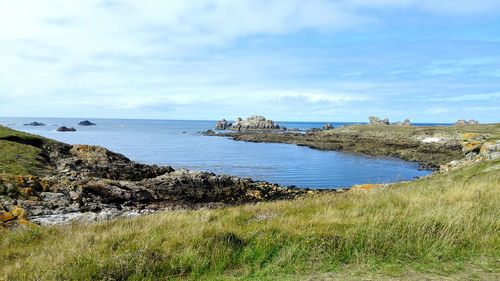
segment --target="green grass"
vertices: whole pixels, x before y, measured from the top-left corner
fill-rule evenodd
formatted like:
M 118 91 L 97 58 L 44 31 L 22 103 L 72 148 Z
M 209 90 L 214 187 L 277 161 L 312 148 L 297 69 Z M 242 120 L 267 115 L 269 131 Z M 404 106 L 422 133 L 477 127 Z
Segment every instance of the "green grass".
M 316 196 L 290 201 L 283 201 L 210 210 L 184 211 L 168 211 L 132 219 L 123 219 L 99 224 L 41 227 L 0 233 L 0 279 L 12 280 L 238 280 L 319 280 L 326 278 L 358 280 L 366 277 L 378 279 L 397 278 L 416 280 L 439 280 L 447 276 L 453 279 L 475 280 L 494 280 L 499 277 L 500 243 L 500 160 L 485 162 L 448 173 L 374 190 Z
M 47 165 L 43 156 L 43 150 L 40 148 L 45 144 L 55 144 L 57 142 L 41 137 L 17 131 L 1 126 L 0 127 L 0 174 L 25 175 L 37 175 L 47 170 Z
M 373 135 L 377 136 L 386 135 L 392 138 L 397 137 L 407 137 L 423 135 L 447 137 L 456 137 L 460 138 L 465 133 L 474 133 L 488 135 L 488 139 L 496 140 L 500 139 L 500 123 L 496 123 L 494 124 L 468 125 L 466 126 L 435 126 L 419 127 L 415 126 L 411 127 L 394 126 L 380 125 L 357 125 L 347 126 L 322 132 L 321 133 L 325 135 L 328 135 L 338 131 L 341 132 L 351 132 L 362 133 L 366 136 Z

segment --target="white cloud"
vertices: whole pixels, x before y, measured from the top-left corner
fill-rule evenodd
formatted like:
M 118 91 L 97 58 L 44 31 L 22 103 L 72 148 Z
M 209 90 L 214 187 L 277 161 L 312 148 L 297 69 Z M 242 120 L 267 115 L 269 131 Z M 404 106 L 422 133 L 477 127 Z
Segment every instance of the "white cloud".
M 213 55 L 213 50 L 231 47 L 238 39 L 254 36 L 277 37 L 299 31 L 320 31 L 331 36 L 332 32 L 359 28 L 386 21 L 380 12 L 404 10 L 451 16 L 474 16 L 499 12 L 500 1 L 480 1 L 462 0 L 459 5 L 453 0 L 434 1 L 426 0 L 361 0 L 339 1 L 315 0 L 243 0 L 195 1 L 173 0 L 122 0 L 0 0 L 0 92 L 5 112 L 15 114 L 14 105 L 25 103 L 25 111 L 40 114 L 66 114 L 71 111 L 58 111 L 65 105 L 76 108 L 81 112 L 90 107 L 114 110 L 129 110 L 147 108 L 157 105 L 182 106 L 211 103 L 226 109 L 236 104 L 258 110 L 261 103 L 281 101 L 310 104 L 318 112 L 331 112 L 327 105 L 369 101 L 368 91 L 375 89 L 378 85 L 347 80 L 340 83 L 334 79 L 328 83 L 308 88 L 293 80 L 294 74 L 315 69 L 316 65 L 306 65 L 294 54 L 282 54 L 272 53 L 255 55 L 242 53 Z M 286 84 L 279 80 L 276 69 L 289 76 Z
M 487 93 L 467 94 L 463 94 L 451 96 L 441 97 L 435 97 L 429 99 L 432 101 L 445 101 L 454 102 L 475 101 L 488 101 L 492 102 L 500 100 L 500 92 L 495 92 L 491 93 Z

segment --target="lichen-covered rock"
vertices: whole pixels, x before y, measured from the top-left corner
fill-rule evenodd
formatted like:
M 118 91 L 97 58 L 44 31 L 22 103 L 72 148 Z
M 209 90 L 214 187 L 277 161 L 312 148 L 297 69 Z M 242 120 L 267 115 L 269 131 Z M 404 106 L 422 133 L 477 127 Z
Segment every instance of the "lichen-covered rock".
M 403 122 L 399 121 L 398 121 L 395 123 L 393 124 L 397 126 L 407 127 L 411 127 L 412 125 L 409 119 L 405 119 Z
M 141 164 L 131 161 L 126 157 L 120 154 L 112 152 L 102 147 L 85 145 L 74 145 L 69 151 L 69 156 L 59 159 L 56 163 L 57 170 L 61 173 L 74 176 L 79 175 L 96 177 L 110 179 L 139 180 L 147 178 L 155 177 L 173 170 L 171 167 L 162 167 L 154 165 L 147 165 Z
M 282 128 L 272 120 L 269 120 L 262 116 L 255 115 L 249 117 L 244 120 L 240 118 L 239 118 L 234 122 L 230 128 L 232 130 L 242 131 L 251 130 L 280 130 L 284 129 Z
M 482 145 L 481 141 L 468 141 L 463 144 L 463 148 L 462 150 L 465 154 L 472 153 L 470 152 L 478 153 L 480 150 Z
M 384 119 L 383 120 L 375 116 L 370 116 L 369 119 L 369 124 L 372 125 L 388 125 L 390 124 L 389 119 L 386 118 Z
M 359 191 L 369 191 L 375 189 L 381 188 L 386 186 L 388 185 L 382 184 L 361 184 L 359 185 L 355 185 L 351 187 L 350 191 L 354 191 L 352 192 Z
M 226 119 L 222 119 L 222 120 L 217 121 L 215 129 L 218 130 L 224 130 L 229 129 L 232 125 L 232 123 L 227 121 Z
M 306 190 L 295 189 L 234 177 L 201 172 L 196 172 L 136 163 L 121 155 L 97 146 L 73 145 L 50 159 L 54 167 L 52 172 L 43 177 L 23 176 L 10 176 L 0 175 L 0 182 L 6 187 L 7 199 L 0 197 L 2 227 L 16 227 L 20 225 L 28 225 L 32 222 L 48 224 L 71 220 L 98 220 L 115 217 L 127 213 L 139 213 L 145 210 L 153 211 L 168 208 L 186 208 L 206 206 L 236 204 L 269 200 L 294 198 L 306 194 Z
M 4 210 L 0 210 L 0 227 L 5 228 L 14 228 L 21 225 L 28 226 L 34 225 L 28 219 L 26 210 L 18 205 L 14 205 L 11 211 Z
M 467 120 L 462 119 L 457 121 L 453 124 L 456 126 L 461 126 L 472 125 L 481 124 L 476 120 L 472 119 L 467 121 Z

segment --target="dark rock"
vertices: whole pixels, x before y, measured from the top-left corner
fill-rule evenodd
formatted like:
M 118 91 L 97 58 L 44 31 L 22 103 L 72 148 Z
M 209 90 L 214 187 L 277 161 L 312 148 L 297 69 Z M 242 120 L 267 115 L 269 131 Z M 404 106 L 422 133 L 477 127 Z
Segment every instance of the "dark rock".
M 69 128 L 65 126 L 61 126 L 63 127 L 59 127 L 56 131 L 61 132 L 75 132 L 76 130 L 76 129 L 72 127 L 70 128 Z
M 22 125 L 26 126 L 45 126 L 45 124 L 43 123 L 37 122 L 35 121 L 30 123 L 24 124 Z
M 212 130 L 209 129 L 209 130 L 202 132 L 201 133 L 202 135 L 209 136 L 214 136 L 218 134 Z
M 328 123 L 323 126 L 323 130 L 329 130 L 334 128 L 334 127 L 332 123 Z
M 40 177 L 26 177 L 21 180 L 16 178 L 8 179 L 0 174 L 0 182 L 12 185 L 21 182 L 25 191 L 15 195 L 16 203 L 4 202 L 0 196 L 0 205 L 9 207 L 18 203 L 26 210 L 29 220 L 42 224 L 65 223 L 84 217 L 92 221 L 109 219 L 124 213 L 139 213 L 143 210 L 152 211 L 175 207 L 190 208 L 211 206 L 215 204 L 227 205 L 281 199 L 288 199 L 307 194 L 306 190 L 290 189 L 265 182 L 255 182 L 251 180 L 211 173 L 190 171 L 137 163 L 130 160 L 122 155 L 97 146 L 75 145 L 68 151 L 64 150 L 57 154 L 52 154 L 50 161 L 54 166 L 53 173 Z
M 80 122 L 77 124 L 80 126 L 96 126 L 96 124 L 89 121 L 89 120 L 85 120 Z

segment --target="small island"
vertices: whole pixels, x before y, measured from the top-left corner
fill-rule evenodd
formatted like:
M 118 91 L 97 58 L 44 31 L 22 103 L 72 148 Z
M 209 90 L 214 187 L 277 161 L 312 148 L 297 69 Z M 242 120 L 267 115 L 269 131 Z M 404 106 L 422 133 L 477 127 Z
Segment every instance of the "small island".
M 60 127 L 55 131 L 62 132 L 75 132 L 76 130 L 75 128 L 71 127 L 62 126 Z
M 25 126 L 44 126 L 47 124 L 43 123 L 34 121 L 34 122 L 28 123 L 26 124 L 22 124 Z
M 244 131 L 273 131 L 280 130 L 282 131 L 287 129 L 281 126 L 273 121 L 265 118 L 265 117 L 257 115 L 253 115 L 245 119 L 239 117 L 233 122 L 229 122 L 225 119 L 219 120 L 216 124 L 215 130 L 223 130 Z
M 79 126 L 96 126 L 96 124 L 92 122 L 89 121 L 89 120 L 85 120 L 78 123 Z

